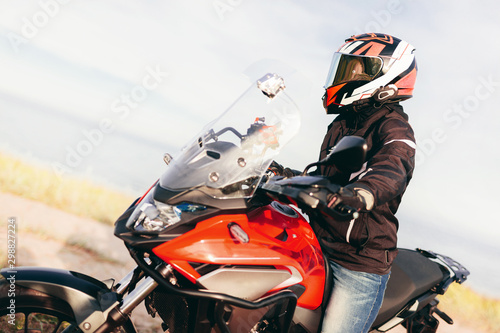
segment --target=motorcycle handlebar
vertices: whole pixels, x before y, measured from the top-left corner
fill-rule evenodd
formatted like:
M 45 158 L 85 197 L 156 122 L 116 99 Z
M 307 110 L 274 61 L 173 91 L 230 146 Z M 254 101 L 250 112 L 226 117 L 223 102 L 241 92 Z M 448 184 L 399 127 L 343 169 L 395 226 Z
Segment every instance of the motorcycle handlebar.
M 341 221 L 349 221 L 358 217 L 359 213 L 355 208 L 345 205 L 339 200 L 332 200 L 338 198 L 337 194 L 342 186 L 329 182 L 325 177 L 311 176 L 298 176 L 293 178 L 283 179 L 275 179 L 271 178 L 268 182 L 262 185 L 261 189 L 274 200 L 296 205 L 306 212 L 314 214 L 320 212 L 332 217 L 336 220 Z

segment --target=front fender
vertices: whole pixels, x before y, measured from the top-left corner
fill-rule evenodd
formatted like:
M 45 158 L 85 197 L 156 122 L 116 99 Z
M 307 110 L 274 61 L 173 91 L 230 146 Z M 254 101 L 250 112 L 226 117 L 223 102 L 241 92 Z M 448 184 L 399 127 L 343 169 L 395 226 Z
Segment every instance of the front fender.
M 14 269 L 2 269 L 0 273 L 5 279 L 15 280 L 16 286 L 32 289 L 63 300 L 71 306 L 77 323 L 83 332 L 92 332 L 106 321 L 107 314 L 118 302 L 116 294 L 110 290 L 104 283 L 84 274 L 71 271 L 51 268 L 27 267 L 18 267 Z

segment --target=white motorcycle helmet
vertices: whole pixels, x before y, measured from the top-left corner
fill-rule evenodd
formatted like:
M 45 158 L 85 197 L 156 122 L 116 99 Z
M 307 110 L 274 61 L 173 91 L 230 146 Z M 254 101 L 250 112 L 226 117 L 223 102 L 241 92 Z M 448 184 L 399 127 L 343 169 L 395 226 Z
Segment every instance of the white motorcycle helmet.
M 378 33 L 369 33 L 350 37 L 334 54 L 325 85 L 325 93 L 323 97 L 323 104 L 327 114 L 337 114 L 349 109 L 360 101 L 371 99 L 378 105 L 390 102 L 398 102 L 412 97 L 417 71 L 417 67 L 414 52 L 415 48 L 408 43 L 392 36 Z

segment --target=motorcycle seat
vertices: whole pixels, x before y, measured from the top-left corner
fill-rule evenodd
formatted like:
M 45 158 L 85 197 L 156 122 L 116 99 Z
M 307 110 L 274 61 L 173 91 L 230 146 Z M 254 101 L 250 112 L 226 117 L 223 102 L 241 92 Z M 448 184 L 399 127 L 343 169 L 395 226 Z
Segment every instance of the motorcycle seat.
M 373 326 L 376 327 L 385 322 L 393 317 L 411 301 L 439 284 L 444 279 L 444 274 L 440 267 L 436 262 L 432 261 L 417 251 L 405 249 L 399 249 L 398 255 L 394 261 L 382 305 L 377 318 Z

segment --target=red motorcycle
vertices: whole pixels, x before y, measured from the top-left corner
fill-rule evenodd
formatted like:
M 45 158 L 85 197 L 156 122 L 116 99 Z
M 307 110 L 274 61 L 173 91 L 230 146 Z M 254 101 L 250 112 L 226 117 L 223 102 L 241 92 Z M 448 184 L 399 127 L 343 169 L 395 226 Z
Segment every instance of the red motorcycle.
M 142 198 L 137 199 L 115 224 L 115 235 L 121 238 L 138 266 L 118 283 L 105 283 L 80 273 L 56 269 L 27 267 L 1 270 L 0 289 L 0 326 L 6 327 L 23 315 L 25 326 L 11 331 L 30 332 L 29 324 L 33 314 L 47 316 L 54 323 L 48 332 L 136 332 L 129 314 L 143 301 L 151 316 L 160 315 L 166 332 L 319 332 L 324 311 L 331 289 L 331 270 L 307 219 L 321 219 L 325 214 L 336 217 L 340 224 L 357 217 L 356 211 L 339 203 L 333 207 L 326 204 L 341 188 L 322 177 L 307 175 L 308 169 L 321 164 L 333 164 L 341 171 L 352 171 L 360 168 L 364 161 L 367 147 L 363 139 L 356 137 L 345 137 L 326 159 L 309 165 L 301 176 L 286 179 L 268 176 L 267 169 L 274 157 L 299 129 L 300 118 L 296 106 L 286 94 L 283 80 L 275 75 L 266 75 L 254 85 L 221 116 L 209 124 L 174 158 L 166 154 L 167 170 Z M 453 320 L 438 309 L 436 296 L 445 292 L 452 282 L 464 282 L 470 272 L 452 259 L 429 251 L 400 249 L 394 264 L 382 307 L 372 329 L 383 333 L 400 324 L 406 327 L 408 332 L 436 332 L 439 323 L 434 314 L 451 324 Z

